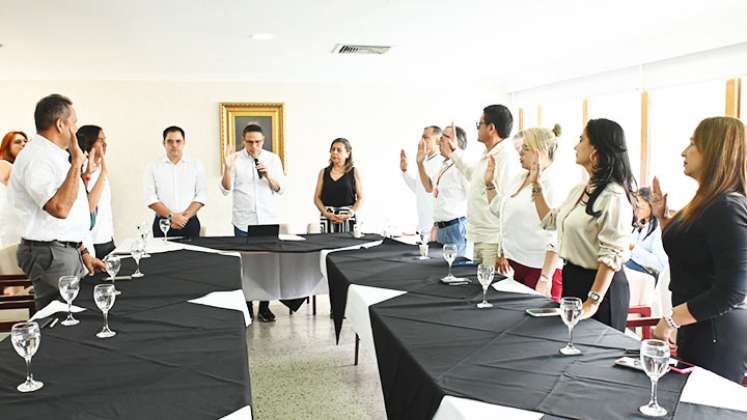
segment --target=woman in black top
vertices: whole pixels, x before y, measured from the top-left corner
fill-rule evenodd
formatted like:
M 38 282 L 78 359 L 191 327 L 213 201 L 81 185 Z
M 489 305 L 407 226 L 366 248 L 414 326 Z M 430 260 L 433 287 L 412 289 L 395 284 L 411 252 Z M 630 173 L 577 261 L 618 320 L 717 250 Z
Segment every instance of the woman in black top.
M 653 211 L 664 227 L 663 244 L 669 259 L 673 310 L 672 314 L 664 317 L 657 326 L 654 335 L 658 338 L 671 341 L 675 329 L 677 333 L 678 356 L 684 360 L 710 370 L 740 384 L 744 377 L 747 360 L 747 309 L 745 305 L 747 289 L 747 149 L 744 124 L 736 118 L 716 117 L 703 120 L 697 127 L 689 144 L 682 153 L 684 160 L 684 173 L 699 182 L 698 192 L 686 206 L 671 218 L 666 218 L 666 195 L 662 194 L 658 179 L 654 178 Z
M 349 141 L 343 138 L 337 138 L 331 143 L 329 166 L 321 170 L 319 174 L 314 198 L 314 202 L 321 214 L 322 224 L 327 232 L 352 230 L 355 220 L 355 215 L 362 202 L 362 188 L 359 173 L 353 166 L 352 148 Z

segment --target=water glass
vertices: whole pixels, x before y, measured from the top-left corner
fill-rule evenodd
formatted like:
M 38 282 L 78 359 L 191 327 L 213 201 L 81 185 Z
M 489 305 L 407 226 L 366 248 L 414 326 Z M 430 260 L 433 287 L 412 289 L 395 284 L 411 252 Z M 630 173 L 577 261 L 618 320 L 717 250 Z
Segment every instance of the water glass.
M 132 256 L 136 263 L 136 272 L 131 275 L 132 278 L 139 278 L 144 276 L 140 271 L 140 261 L 142 257 L 145 252 L 145 246 L 143 242 L 139 240 L 136 240 L 132 243 L 130 251 Z
M 164 235 L 164 239 L 163 240 L 165 244 L 167 241 L 167 234 L 170 228 L 171 224 L 171 220 L 167 218 L 163 218 L 159 220 L 159 227 L 161 231 L 162 231 Z
M 426 260 L 430 259 L 429 254 L 429 244 L 427 243 L 421 243 L 417 246 L 419 247 L 419 252 L 420 256 L 417 258 L 420 260 Z
M 117 275 L 121 267 L 121 260 L 119 257 L 109 254 L 111 255 L 106 256 L 104 260 L 106 271 L 109 274 L 109 278 L 106 280 L 111 280 L 113 285 Z M 121 294 L 121 291 L 117 290 L 116 294 Z
M 669 345 L 665 341 L 653 339 L 648 339 L 641 342 L 640 359 L 644 370 L 651 380 L 651 391 L 650 400 L 647 404 L 640 407 L 639 409 L 642 414 L 652 417 L 661 417 L 667 415 L 667 410 L 658 404 L 657 386 L 659 378 L 665 374 L 669 369 L 670 351 Z
M 115 301 L 116 297 L 116 290 L 112 284 L 99 284 L 94 287 L 94 299 L 97 306 L 102 312 L 104 316 L 105 324 L 102 330 L 95 335 L 99 338 L 106 338 L 113 337 L 117 333 L 109 329 L 108 320 L 108 313 Z
M 481 302 L 477 304 L 477 308 L 489 308 L 493 307 L 493 304 L 489 303 L 486 299 L 487 290 L 494 278 L 495 271 L 495 267 L 493 265 L 485 264 L 480 264 L 477 269 L 477 276 L 478 280 L 482 287 L 483 293 L 483 297 Z
M 18 386 L 17 390 L 24 393 L 38 390 L 44 386 L 42 382 L 34 380 L 31 368 L 31 360 L 39 348 L 40 342 L 40 330 L 39 326 L 36 322 L 31 321 L 13 324 L 11 331 L 11 343 L 16 352 L 25 360 L 27 373 L 26 377 L 26 381 Z
M 59 290 L 62 297 L 67 303 L 68 309 L 68 315 L 66 319 L 61 322 L 61 325 L 66 326 L 73 326 L 79 324 L 80 321 L 74 318 L 71 309 L 72 303 L 79 293 L 80 287 L 80 282 L 78 276 L 63 276 L 59 278 L 58 283 Z
M 456 277 L 452 273 L 452 265 L 456 257 L 457 253 L 457 248 L 455 244 L 445 244 L 443 247 L 443 257 L 447 262 L 449 268 L 447 277 L 442 278 L 442 280 L 447 281 L 456 281 Z
M 561 318 L 564 324 L 568 327 L 569 333 L 569 340 L 567 345 L 560 349 L 560 353 L 567 356 L 580 355 L 581 351 L 573 345 L 573 329 L 580 319 L 582 311 L 582 302 L 580 298 L 572 297 L 563 297 L 560 301 Z

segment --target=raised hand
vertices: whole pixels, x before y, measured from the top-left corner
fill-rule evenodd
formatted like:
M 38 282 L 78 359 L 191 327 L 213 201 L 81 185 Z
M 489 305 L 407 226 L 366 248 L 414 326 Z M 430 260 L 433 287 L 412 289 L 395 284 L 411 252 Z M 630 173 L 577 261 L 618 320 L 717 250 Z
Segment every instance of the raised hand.
M 81 167 L 86 158 L 84 153 L 80 147 L 78 143 L 76 134 L 72 126 L 69 129 L 69 140 L 68 149 L 71 155 L 71 163 L 77 167 Z
M 420 140 L 418 144 L 418 148 L 416 158 L 417 163 L 420 164 L 424 162 L 426 157 L 426 145 L 424 140 Z
M 405 152 L 404 149 L 401 149 L 400 154 L 400 168 L 402 172 L 407 172 L 408 166 L 407 157 Z
M 495 169 L 496 165 L 495 158 L 491 155 L 489 158 L 488 165 L 486 171 L 484 175 L 484 181 L 485 185 L 489 187 L 494 185 L 494 181 Z
M 534 154 L 534 158 L 530 167 L 529 172 L 529 176 L 528 181 L 532 184 L 537 185 L 541 183 L 541 174 L 542 170 L 539 159 L 538 152 L 530 150 L 530 151 L 525 152 L 529 154 Z
M 227 168 L 232 168 L 235 162 L 237 155 L 237 153 L 233 152 L 226 148 L 224 152 L 224 163 Z
M 658 177 L 654 177 L 652 187 L 652 200 L 651 202 L 652 212 L 657 219 L 662 223 L 668 219 L 667 214 L 667 200 L 668 194 L 663 194 L 661 188 L 660 183 Z

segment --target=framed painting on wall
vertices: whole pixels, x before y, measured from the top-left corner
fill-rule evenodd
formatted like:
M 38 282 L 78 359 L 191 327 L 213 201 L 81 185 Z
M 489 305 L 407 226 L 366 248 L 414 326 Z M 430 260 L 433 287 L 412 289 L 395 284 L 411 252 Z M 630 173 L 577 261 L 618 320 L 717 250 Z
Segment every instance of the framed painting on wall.
M 261 127 L 265 136 L 263 148 L 278 155 L 285 169 L 284 148 L 284 136 L 283 103 L 220 103 L 220 149 L 221 169 L 223 165 L 223 157 L 226 150 L 237 151 L 243 149 L 242 134 L 245 127 L 250 124 L 256 124 Z

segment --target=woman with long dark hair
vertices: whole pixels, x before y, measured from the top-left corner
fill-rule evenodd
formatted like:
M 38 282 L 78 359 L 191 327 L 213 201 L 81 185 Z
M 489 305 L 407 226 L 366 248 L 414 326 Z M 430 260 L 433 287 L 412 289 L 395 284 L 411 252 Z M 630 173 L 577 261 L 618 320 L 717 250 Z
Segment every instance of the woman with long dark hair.
M 625 328 L 630 297 L 629 286 L 622 267 L 627 258 L 631 241 L 630 222 L 633 216 L 633 199 L 636 183 L 631 171 L 624 132 L 621 126 L 613 121 L 605 119 L 593 119 L 588 122 L 576 147 L 576 163 L 582 166 L 589 175 L 589 181 L 574 188 L 560 207 L 553 209 L 549 207 L 542 191 L 541 170 L 536 163 L 530 171 L 535 206 L 544 228 L 558 232 L 558 253 L 566 262 L 563 272 L 563 296 L 576 297 L 583 299 L 582 318 L 592 317 L 621 331 Z
M 696 128 L 689 144 L 682 153 L 684 160 L 684 173 L 698 182 L 699 186 L 695 195 L 686 206 L 671 218 L 667 216 L 666 195 L 662 194 L 658 179 L 654 178 L 653 210 L 663 227 L 663 244 L 669 258 L 673 312 L 663 317 L 653 334 L 658 338 L 671 341 L 676 329 L 678 356 L 684 360 L 710 370 L 737 383 L 743 382 L 747 360 L 747 308 L 745 302 L 747 295 L 747 144 L 744 124 L 738 119 L 727 117 L 714 117 L 703 120 Z
M 651 188 L 647 187 L 643 187 L 638 190 L 635 196 L 637 205 L 633 222 L 633 242 L 631 245 L 631 255 L 625 266 L 632 270 L 651 275 L 657 281 L 659 275 L 667 265 L 667 256 L 662 245 L 661 234 L 661 230 L 657 218 L 653 216 L 652 207 L 652 195 Z
M 85 170 L 82 174 L 83 180 L 88 194 L 89 210 L 92 215 L 93 224 L 91 231 L 93 244 L 97 258 L 102 258 L 115 249 L 113 237 L 113 219 L 111 202 L 112 197 L 108 171 L 105 158 L 107 146 L 105 133 L 101 127 L 94 125 L 84 125 L 78 129 L 76 134 L 79 146 L 88 157 Z
M 352 146 L 346 138 L 337 138 L 331 143 L 329 165 L 319 172 L 314 198 L 314 202 L 321 214 L 321 224 L 325 232 L 351 231 L 356 222 L 355 216 L 362 203 L 362 187 L 359 173 L 355 168 L 353 163 Z

